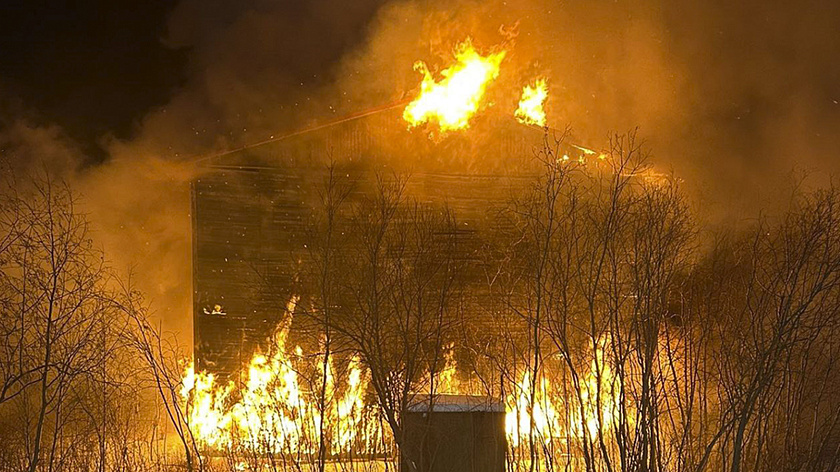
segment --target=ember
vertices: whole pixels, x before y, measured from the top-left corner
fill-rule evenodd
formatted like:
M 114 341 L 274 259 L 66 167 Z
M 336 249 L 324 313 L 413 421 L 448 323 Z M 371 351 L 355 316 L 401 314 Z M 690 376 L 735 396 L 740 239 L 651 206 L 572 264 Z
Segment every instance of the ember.
M 830 176 L 840 170 L 837 2 L 568 2 L 549 0 L 299 2 L 177 1 L 155 2 L 18 2 L 0 15 L 0 320 L 0 472 L 839 472 L 840 464 L 840 189 Z

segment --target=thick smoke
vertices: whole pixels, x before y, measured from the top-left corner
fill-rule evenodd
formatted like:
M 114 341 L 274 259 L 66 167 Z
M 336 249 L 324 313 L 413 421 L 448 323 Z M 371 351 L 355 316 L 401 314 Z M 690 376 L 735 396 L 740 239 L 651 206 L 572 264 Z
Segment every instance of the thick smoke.
M 453 45 L 470 35 L 479 48 L 505 47 L 509 52 L 494 94 L 494 109 L 512 107 L 520 86 L 540 75 L 549 81 L 548 122 L 560 128 L 571 124 L 576 140 L 596 149 L 605 146 L 609 134 L 638 127 L 654 152 L 657 167 L 681 177 L 711 223 L 737 219 L 771 200 L 792 170 L 804 170 L 821 177 L 839 169 L 840 130 L 840 40 L 835 33 L 840 5 L 829 1 L 784 5 L 762 2 L 620 1 L 396 1 L 392 2 L 319 0 L 308 2 L 182 0 L 169 15 L 163 44 L 186 51 L 188 62 L 183 83 L 163 105 L 138 117 L 130 139 L 101 136 L 98 143 L 109 156 L 104 164 L 91 166 L 82 149 L 55 124 L 10 117 L 0 135 L 4 155 L 26 168 L 38 158 L 76 184 L 84 196 L 99 238 L 116 266 L 134 265 L 137 278 L 170 328 L 189 336 L 191 331 L 189 182 L 199 171 L 191 165 L 195 158 L 410 96 L 420 79 L 411 64 L 419 58 L 438 70 L 449 62 Z
M 539 74 L 550 80 L 549 123 L 560 128 L 571 125 L 578 140 L 591 147 L 605 146 L 609 134 L 638 127 L 653 151 L 657 168 L 680 176 L 713 225 L 753 217 L 759 208 L 783 205 L 786 192 L 778 192 L 804 173 L 813 184 L 826 184 L 826 176 L 840 169 L 840 159 L 836 155 L 840 137 L 840 65 L 836 64 L 840 43 L 834 32 L 840 18 L 840 5 L 830 2 L 811 2 L 807 5 L 785 5 L 760 2 L 615 2 L 562 2 L 531 0 L 524 2 L 396 2 L 382 9 L 366 45 L 344 64 L 342 90 L 364 90 L 363 97 L 377 97 L 409 89 L 418 77 L 404 74 L 412 58 L 419 57 L 433 64 L 444 65 L 453 44 L 469 34 L 485 47 L 507 40 L 498 28 L 517 26 L 498 86 L 513 89 Z
M 17 120 L 0 131 L 0 170 L 11 170 L 12 178 L 4 181 L 20 186 L 19 191 L 27 193 L 29 177 L 59 179 L 69 184 L 79 198 L 76 210 L 87 215 L 90 223 L 90 236 L 105 253 L 108 262 L 127 282 L 144 293 L 166 330 L 176 334 L 186 347 L 190 345 L 192 308 L 190 302 L 191 278 L 190 209 L 189 182 L 197 174 L 191 165 L 144 153 L 133 144 L 112 143 L 108 145 L 110 159 L 101 165 L 85 166 L 89 158 L 58 126 L 36 126 L 23 120 Z

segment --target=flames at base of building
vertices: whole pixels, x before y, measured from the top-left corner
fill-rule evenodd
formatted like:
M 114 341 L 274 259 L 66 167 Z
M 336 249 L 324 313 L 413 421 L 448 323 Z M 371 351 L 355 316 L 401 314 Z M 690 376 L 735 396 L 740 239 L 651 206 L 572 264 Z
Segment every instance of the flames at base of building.
M 368 388 L 367 374 L 357 358 L 351 358 L 343 368 L 339 380 L 333 357 L 305 356 L 300 346 L 296 346 L 292 354 L 287 351 L 286 341 L 291 320 L 290 315 L 275 333 L 268 353 L 253 355 L 239 389 L 232 381 L 226 385 L 218 385 L 213 374 L 195 371 L 193 363 L 187 366 L 182 382 L 181 395 L 190 429 L 202 447 L 212 450 L 234 451 L 242 449 L 270 453 L 315 454 L 320 445 L 322 433 L 330 455 L 340 455 L 355 451 L 364 451 L 372 455 L 380 455 L 391 451 L 390 440 L 384 434 L 376 412 L 365 404 L 364 398 Z M 295 298 L 287 306 L 288 313 L 294 311 Z M 315 375 L 308 377 L 301 374 L 312 371 Z
M 291 454 L 297 457 L 313 457 L 319 453 L 322 439 L 326 457 L 341 460 L 349 458 L 394 458 L 396 449 L 391 431 L 372 395 L 368 370 L 356 356 L 340 365 L 333 356 L 326 359 L 323 353 L 307 355 L 299 345 L 290 351 L 286 344 L 292 318 L 290 314 L 276 332 L 268 353 L 253 355 L 238 389 L 233 382 L 224 385 L 218 384 L 212 373 L 196 372 L 192 363 L 187 367 L 182 380 L 181 397 L 191 433 L 203 451 L 269 454 Z M 552 366 L 544 365 L 536 376 L 526 367 L 505 389 L 504 402 L 506 407 L 505 426 L 511 458 L 523 457 L 523 449 L 537 442 L 543 451 L 564 449 L 577 440 L 596 437 L 609 430 L 622 392 L 617 388 L 614 375 L 603 353 L 603 339 L 590 356 L 590 365 L 583 374 L 578 391 L 569 392 L 570 386 L 552 382 L 546 373 Z M 445 365 L 438 373 L 425 372 L 434 394 L 488 395 L 498 397 L 498 392 L 488 392 L 476 383 L 464 380 L 454 356 L 455 345 L 445 347 Z

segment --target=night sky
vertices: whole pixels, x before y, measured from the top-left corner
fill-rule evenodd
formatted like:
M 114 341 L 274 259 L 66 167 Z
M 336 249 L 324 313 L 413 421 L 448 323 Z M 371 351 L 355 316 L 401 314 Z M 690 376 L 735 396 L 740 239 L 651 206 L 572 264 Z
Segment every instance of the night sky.
M 136 2 L 134 7 L 128 8 L 121 2 L 92 1 L 72 2 L 14 1 L 5 2 L 0 22 L 3 39 L 0 43 L 0 93 L 8 112 L 22 113 L 39 123 L 56 123 L 89 149 L 96 149 L 95 142 L 102 134 L 111 133 L 120 137 L 128 137 L 134 123 L 152 107 L 164 104 L 184 78 L 187 51 L 165 47 L 161 40 L 165 31 L 166 17 L 175 2 L 155 1 Z
M 189 67 L 192 46 L 175 44 L 168 40 L 168 22 L 179 1 L 153 0 L 138 2 L 80 1 L 58 2 L 12 0 L 5 2 L 0 20 L 0 103 L 3 114 L 1 124 L 23 117 L 38 125 L 58 125 L 96 162 L 106 158 L 107 152 L 97 143 L 104 134 L 130 140 L 140 120 L 154 108 L 164 106 L 178 91 L 192 72 Z M 209 28 L 203 34 L 212 34 L 211 30 L 236 17 L 238 2 L 206 2 L 188 27 L 196 33 L 202 28 Z M 291 74 L 294 80 L 311 79 L 313 69 L 325 68 L 338 59 L 344 48 L 342 44 L 329 50 L 306 54 L 317 59 L 313 64 L 297 59 L 277 63 L 277 67 Z M 278 2 L 290 22 L 315 25 L 317 11 L 300 2 Z M 374 4 L 356 17 L 341 43 L 357 41 L 362 28 L 375 12 Z M 193 8 L 185 2 L 183 8 Z

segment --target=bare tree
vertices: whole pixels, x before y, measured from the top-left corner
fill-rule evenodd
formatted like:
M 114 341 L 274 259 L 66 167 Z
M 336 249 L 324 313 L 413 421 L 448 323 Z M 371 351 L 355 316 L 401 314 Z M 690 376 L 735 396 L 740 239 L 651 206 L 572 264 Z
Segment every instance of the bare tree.
M 499 216 L 503 232 L 494 242 L 503 246 L 491 252 L 491 288 L 501 302 L 501 336 L 507 340 L 503 356 L 513 359 L 498 363 L 514 370 L 506 376 L 517 415 L 524 411 L 528 424 L 517 421 L 515 436 L 527 438 L 524 449 L 520 443 L 510 453 L 528 469 L 567 467 L 595 470 L 661 470 L 663 463 L 659 438 L 660 404 L 663 377 L 658 365 L 659 343 L 668 314 L 669 296 L 678 289 L 678 274 L 687 270 L 691 245 L 691 228 L 688 212 L 677 187 L 670 180 L 652 177 L 642 145 L 633 134 L 614 137 L 602 158 L 569 159 L 562 139 L 547 135 L 535 158 L 539 168 L 537 181 Z
M 703 314 L 703 322 L 714 326 L 712 343 L 716 346 L 711 358 L 714 368 L 719 374 L 714 380 L 718 386 L 719 422 L 696 469 L 704 470 L 716 455 L 721 469 L 734 471 L 774 466 L 767 462 L 768 447 L 775 442 L 770 432 L 785 438 L 785 431 L 770 429 L 775 424 L 780 424 L 801 435 L 801 402 L 785 403 L 781 399 L 802 389 L 810 375 L 816 376 L 828 366 L 813 365 L 813 357 L 821 352 L 830 356 L 823 362 L 831 362 L 835 343 L 828 334 L 835 332 L 839 304 L 840 234 L 838 230 L 838 199 L 836 190 L 828 190 L 800 196 L 790 211 L 775 224 L 764 217 L 746 235 L 730 239 L 716 254 L 723 261 L 712 275 L 723 282 L 714 286 L 717 311 Z M 836 418 L 830 413 L 824 421 L 809 422 L 812 428 L 836 428 Z M 835 410 L 840 401 L 836 396 L 832 400 L 822 399 L 820 409 Z
M 333 343 L 339 342 L 351 353 L 358 356 L 369 370 L 372 389 L 379 407 L 398 445 L 404 443 L 401 414 L 425 386 L 434 389 L 425 373 L 442 369 L 446 329 L 454 318 L 453 292 L 457 273 L 453 215 L 445 208 L 428 208 L 404 197 L 405 181 L 399 178 L 391 180 L 378 176 L 373 196 L 362 198 L 334 216 L 341 216 L 332 223 L 334 239 L 321 249 L 321 262 L 331 253 L 333 267 L 340 268 L 322 277 L 320 290 L 330 306 L 320 300 L 324 309 L 318 311 L 330 327 Z M 402 455 L 407 467 L 414 468 L 417 463 Z
M 0 207 L 0 252 L 2 308 L 0 328 L 4 343 L 0 367 L 3 377 L 0 405 L 11 420 L 25 459 L 21 467 L 33 472 L 37 470 L 59 470 L 83 458 L 103 471 L 106 461 L 108 407 L 107 392 L 119 387 L 107 368 L 107 361 L 118 353 L 123 322 L 117 306 L 117 296 L 113 289 L 114 276 L 90 238 L 87 220 L 77 209 L 76 199 L 67 185 L 45 173 L 21 183 L 19 191 L 11 186 L 3 191 Z M 92 437 L 97 448 L 88 450 L 73 444 L 81 437 Z
M 195 435 L 190 426 L 189 417 L 190 401 L 184 402 L 181 393 L 183 387 L 182 378 L 183 371 L 178 363 L 181 356 L 177 345 L 166 338 L 159 328 L 152 325 L 148 307 L 143 301 L 142 295 L 131 288 L 129 283 L 123 286 L 123 296 L 120 308 L 132 322 L 133 328 L 125 331 L 126 344 L 138 353 L 145 367 L 145 375 L 135 380 L 147 379 L 151 384 L 151 388 L 156 392 L 168 419 L 181 445 L 188 470 L 204 470 L 205 466 Z
M 320 417 L 317 460 L 317 471 L 324 472 L 328 450 L 328 432 L 332 426 L 326 424 L 328 410 L 333 399 L 328 398 L 329 383 L 328 372 L 333 354 L 333 312 L 336 299 L 337 269 L 335 265 L 338 249 L 336 245 L 336 233 L 342 208 L 352 190 L 352 186 L 337 173 L 336 165 L 332 163 L 327 170 L 327 176 L 320 194 L 320 207 L 316 213 L 319 217 L 315 224 L 312 236 L 310 253 L 316 269 L 317 286 L 316 308 L 318 316 L 313 317 L 320 321 L 317 328 L 321 337 L 323 350 L 321 364 L 321 373 L 317 396 L 318 407 L 321 412 Z

